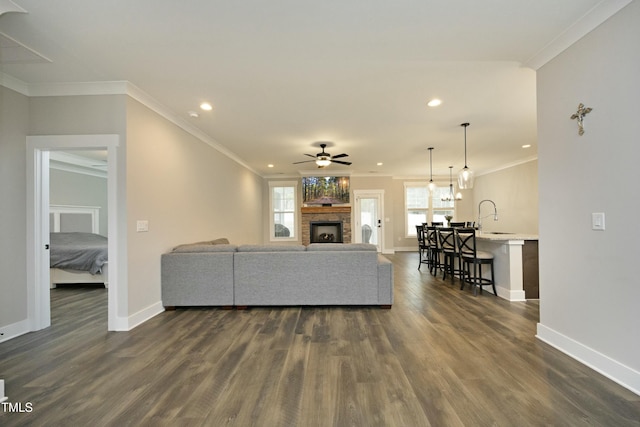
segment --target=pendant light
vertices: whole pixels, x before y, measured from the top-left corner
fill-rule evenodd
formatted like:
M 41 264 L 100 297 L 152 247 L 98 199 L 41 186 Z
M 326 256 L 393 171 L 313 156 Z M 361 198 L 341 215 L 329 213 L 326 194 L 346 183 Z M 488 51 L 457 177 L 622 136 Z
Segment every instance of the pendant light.
M 428 150 L 429 150 L 430 164 L 430 180 L 428 186 L 430 192 L 432 192 L 435 190 L 436 186 L 437 185 L 433 182 L 432 175 L 432 152 L 434 148 L 435 147 L 429 147 Z
M 473 184 L 474 178 L 473 171 L 470 170 L 467 165 L 467 140 L 466 136 L 467 128 L 471 123 L 462 123 L 461 126 L 464 127 L 464 146 L 465 164 L 463 169 L 459 172 L 458 177 L 458 187 L 461 189 L 469 189 L 473 188 Z
M 452 172 L 453 166 L 449 166 L 450 172 L 450 178 L 449 193 L 445 196 L 441 198 L 442 201 L 447 202 L 451 202 L 455 201 L 460 200 L 462 199 L 462 195 L 460 193 L 454 194 L 452 175 Z

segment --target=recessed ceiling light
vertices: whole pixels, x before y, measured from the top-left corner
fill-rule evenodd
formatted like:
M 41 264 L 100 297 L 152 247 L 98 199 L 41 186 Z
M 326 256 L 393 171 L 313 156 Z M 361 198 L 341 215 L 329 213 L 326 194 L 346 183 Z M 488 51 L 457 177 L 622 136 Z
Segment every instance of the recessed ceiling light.
M 526 144 L 521 146 L 523 147 L 521 148 L 530 148 L 531 146 L 531 144 Z
M 435 107 L 441 105 L 442 101 L 439 99 L 435 98 L 431 100 L 426 104 L 430 107 Z
M 213 108 L 211 104 L 207 102 L 204 102 L 200 104 L 200 108 L 203 110 L 207 111 L 211 111 Z
M 378 162 L 377 165 L 377 166 L 381 166 L 384 164 L 382 162 Z
M 268 164 L 268 168 L 272 168 L 275 166 L 272 164 Z

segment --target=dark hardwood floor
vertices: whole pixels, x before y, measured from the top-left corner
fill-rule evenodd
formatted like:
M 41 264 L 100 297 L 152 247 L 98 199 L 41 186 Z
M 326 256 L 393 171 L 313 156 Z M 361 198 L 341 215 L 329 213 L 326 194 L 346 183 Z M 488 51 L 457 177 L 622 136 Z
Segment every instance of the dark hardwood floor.
M 17 413 L 0 410 L 0 426 L 122 426 L 126 425 L 225 426 L 640 426 L 640 397 L 534 338 L 539 309 L 537 301 L 511 303 L 487 293 L 474 297 L 470 290 L 459 291 L 459 283 L 435 279 L 425 270 L 419 273 L 416 253 L 400 253 L 391 256 L 395 271 L 395 303 L 390 311 L 376 307 L 256 308 L 241 311 L 212 308 L 194 308 L 165 312 L 129 332 L 106 332 L 106 290 L 93 288 L 61 288 L 52 291 L 52 327 L 0 344 L 0 370 L 10 402 L 31 403 L 32 412 Z

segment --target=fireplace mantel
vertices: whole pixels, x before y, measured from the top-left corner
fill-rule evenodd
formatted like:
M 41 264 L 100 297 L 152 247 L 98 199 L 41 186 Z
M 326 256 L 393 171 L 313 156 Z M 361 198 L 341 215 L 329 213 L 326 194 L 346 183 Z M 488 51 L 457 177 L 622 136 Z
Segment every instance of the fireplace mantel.
M 351 214 L 351 206 L 310 206 L 308 207 L 302 207 L 301 210 L 302 214 L 318 214 L 339 213 L 344 213 Z
M 342 221 L 342 236 L 345 243 L 351 243 L 351 206 L 309 206 L 301 208 L 302 219 L 301 224 L 301 232 L 302 244 L 307 245 L 310 243 L 310 222 L 335 221 Z

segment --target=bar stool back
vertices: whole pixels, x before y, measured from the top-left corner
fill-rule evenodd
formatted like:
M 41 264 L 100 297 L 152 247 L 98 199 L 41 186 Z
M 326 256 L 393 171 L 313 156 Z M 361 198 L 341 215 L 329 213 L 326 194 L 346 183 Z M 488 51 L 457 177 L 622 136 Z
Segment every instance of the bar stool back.
M 437 271 L 441 266 L 440 259 L 440 255 L 442 252 L 440 245 L 439 246 L 437 231 L 439 227 L 433 226 L 428 226 L 426 230 L 425 238 L 428 248 L 430 271 L 433 275 L 437 275 Z
M 416 225 L 416 229 L 418 244 L 419 258 L 419 262 L 418 271 L 423 264 L 429 265 L 429 253 L 427 244 L 425 238 L 425 227 L 422 225 Z
M 462 277 L 461 270 L 461 266 L 459 252 L 456 243 L 456 239 L 453 227 L 442 227 L 437 230 L 439 244 L 442 251 L 444 264 L 443 267 L 443 279 L 445 281 L 448 273 L 451 277 L 451 282 L 457 274 L 461 278 Z

